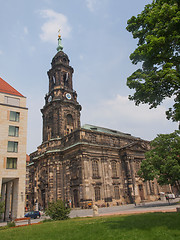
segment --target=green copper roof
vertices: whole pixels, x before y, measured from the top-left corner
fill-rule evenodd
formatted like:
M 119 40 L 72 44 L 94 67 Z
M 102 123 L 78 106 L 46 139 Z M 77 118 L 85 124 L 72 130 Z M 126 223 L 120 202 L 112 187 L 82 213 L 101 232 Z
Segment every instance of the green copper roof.
M 139 139 L 136 137 L 130 135 L 132 134 L 124 133 L 119 131 L 106 128 L 95 126 L 87 124 L 84 125 L 80 128 L 93 131 L 101 132 L 103 133 L 112 134 L 117 136 L 121 136 L 135 138 Z

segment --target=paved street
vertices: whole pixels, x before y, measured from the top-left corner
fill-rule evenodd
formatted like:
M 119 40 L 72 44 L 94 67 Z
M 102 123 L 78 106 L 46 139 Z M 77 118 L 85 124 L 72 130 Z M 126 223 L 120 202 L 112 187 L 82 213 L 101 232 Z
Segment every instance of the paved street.
M 134 204 L 130 204 L 126 205 L 118 206 L 103 208 L 99 208 L 99 215 L 108 215 L 119 214 L 138 213 L 144 212 L 161 211 L 176 211 L 176 207 L 180 207 L 180 204 L 176 204 L 180 201 L 180 198 L 177 198 L 173 200 L 170 200 L 170 206 L 168 202 L 164 201 L 159 201 L 151 202 L 143 204 L 140 204 L 136 206 Z M 91 209 L 77 209 L 71 211 L 70 216 L 71 218 L 75 217 L 79 217 L 92 216 L 93 214 L 93 210 Z
M 178 203 L 180 200 L 180 198 L 177 198 L 173 200 L 170 200 L 170 206 L 168 202 L 164 201 L 160 201 L 150 202 L 142 204 L 140 204 L 136 206 L 134 204 L 130 204 L 126 205 L 118 206 L 103 208 L 99 208 L 99 215 L 102 216 L 110 215 L 125 214 L 131 214 L 147 212 L 160 212 L 158 211 L 164 212 L 168 212 L 168 211 L 172 212 L 174 211 L 175 212 L 177 207 L 179 207 L 180 209 L 180 203 Z M 93 215 L 93 210 L 91 209 L 73 209 L 70 214 L 70 218 L 79 217 L 85 217 L 89 216 L 92 217 Z M 49 218 L 44 215 L 42 215 L 41 218 L 31 220 L 31 223 L 37 223 L 47 218 Z M 0 223 L 0 226 L 3 226 L 7 224 L 6 222 L 2 222 L 4 223 Z M 26 223 L 21 223 L 24 224 Z

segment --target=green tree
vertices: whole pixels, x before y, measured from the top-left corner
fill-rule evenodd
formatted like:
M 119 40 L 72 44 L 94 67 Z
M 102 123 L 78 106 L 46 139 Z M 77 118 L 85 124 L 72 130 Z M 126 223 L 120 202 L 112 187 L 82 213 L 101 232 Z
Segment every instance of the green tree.
M 56 202 L 52 201 L 54 202 L 49 202 L 48 205 L 48 209 L 46 209 L 45 213 L 50 216 L 53 220 L 64 220 L 69 218 L 69 216 L 68 216 L 71 210 L 71 209 L 66 207 L 64 202 L 61 200 L 57 200 Z
M 146 159 L 142 161 L 140 169 L 138 172 L 139 175 L 144 181 L 149 180 L 153 180 L 155 177 L 160 185 L 169 184 L 176 186 L 179 190 L 180 171 L 180 131 L 176 131 L 170 134 L 159 134 L 151 143 L 151 145 L 152 149 L 145 154 L 146 158 Z
M 3 202 L 0 194 L 0 220 L 3 212 L 4 214 L 5 209 L 5 205 L 4 200 Z
M 176 121 L 180 121 L 180 0 L 155 0 L 150 4 L 146 5 L 143 11 L 135 17 L 135 15 L 128 20 L 127 30 L 132 33 L 134 39 L 138 39 L 137 49 L 129 56 L 133 64 L 141 63 L 141 67 L 132 74 L 127 80 L 127 84 L 130 89 L 135 89 L 134 95 L 129 96 L 129 100 L 134 100 L 136 105 L 147 103 L 150 105 L 150 108 L 155 108 L 163 102 L 166 97 L 174 97 L 174 105 L 166 112 L 167 118 Z

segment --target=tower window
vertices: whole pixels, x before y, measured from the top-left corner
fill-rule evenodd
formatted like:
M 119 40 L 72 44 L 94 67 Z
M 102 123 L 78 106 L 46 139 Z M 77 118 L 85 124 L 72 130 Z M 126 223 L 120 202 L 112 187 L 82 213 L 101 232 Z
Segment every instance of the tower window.
M 66 134 L 68 134 L 72 132 L 74 127 L 74 123 L 73 118 L 71 114 L 68 114 L 66 118 Z
M 55 85 L 56 81 L 55 76 L 53 76 L 52 79 L 53 85 Z
M 67 62 L 66 58 L 63 58 L 62 60 L 65 64 Z
M 63 75 L 64 86 L 67 86 L 68 88 L 68 72 L 65 72 Z
M 73 118 L 71 114 L 68 114 L 67 117 L 67 125 L 72 126 L 73 126 Z

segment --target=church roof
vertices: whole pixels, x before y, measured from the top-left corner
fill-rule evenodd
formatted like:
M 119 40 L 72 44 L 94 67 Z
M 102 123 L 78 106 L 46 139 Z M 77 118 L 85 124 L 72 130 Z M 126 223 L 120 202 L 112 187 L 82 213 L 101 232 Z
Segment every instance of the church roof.
M 130 135 L 132 134 L 124 133 L 119 131 L 106 128 L 102 127 L 95 126 L 93 125 L 86 124 L 84 125 L 80 128 L 88 130 L 95 131 L 103 133 L 112 134 L 114 135 L 124 137 L 122 136 L 126 137 L 130 137 L 134 138 L 139 139 L 139 138 L 132 136 Z
M 20 93 L 14 88 L 9 84 L 1 78 L 0 79 L 0 92 L 3 93 L 7 93 L 13 95 L 24 97 L 21 93 Z

